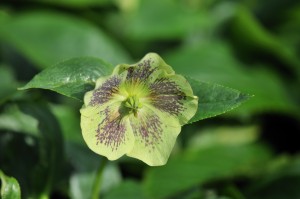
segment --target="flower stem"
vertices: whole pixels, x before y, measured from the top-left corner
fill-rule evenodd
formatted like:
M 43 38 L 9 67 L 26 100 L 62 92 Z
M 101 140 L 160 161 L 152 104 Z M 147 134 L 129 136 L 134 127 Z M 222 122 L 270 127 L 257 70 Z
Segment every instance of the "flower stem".
M 95 199 L 99 199 L 100 196 L 101 184 L 103 171 L 107 163 L 107 159 L 105 158 L 104 157 L 102 161 L 101 161 L 96 174 L 95 180 L 93 184 L 92 193 L 92 197 L 90 198 Z

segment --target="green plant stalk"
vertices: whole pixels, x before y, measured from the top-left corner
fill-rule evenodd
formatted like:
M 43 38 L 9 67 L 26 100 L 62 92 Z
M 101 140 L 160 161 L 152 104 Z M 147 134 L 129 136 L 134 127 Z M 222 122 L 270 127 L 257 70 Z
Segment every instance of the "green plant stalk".
M 102 178 L 103 172 L 108 160 L 105 158 L 104 157 L 98 168 L 96 175 L 95 180 L 93 184 L 92 193 L 91 198 L 94 199 L 99 199 L 101 187 Z

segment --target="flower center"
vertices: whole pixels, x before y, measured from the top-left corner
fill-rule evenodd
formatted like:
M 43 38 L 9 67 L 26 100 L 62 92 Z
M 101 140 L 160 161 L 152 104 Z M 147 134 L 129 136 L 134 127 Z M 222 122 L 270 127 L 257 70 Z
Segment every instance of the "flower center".
M 129 110 L 129 113 L 133 113 L 135 117 L 137 117 L 137 113 L 138 109 L 142 108 L 142 105 L 139 100 L 138 97 L 134 96 L 130 96 L 126 99 L 125 104 L 125 108 L 126 106 Z

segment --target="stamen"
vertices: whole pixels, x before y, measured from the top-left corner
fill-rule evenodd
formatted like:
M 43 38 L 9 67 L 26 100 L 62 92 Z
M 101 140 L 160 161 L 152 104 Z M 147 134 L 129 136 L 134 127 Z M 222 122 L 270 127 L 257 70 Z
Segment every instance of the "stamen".
M 126 100 L 124 104 L 125 104 L 125 107 L 129 108 L 129 113 L 133 113 L 136 118 L 137 116 L 138 109 L 142 108 L 142 103 L 140 103 L 138 97 L 134 96 L 129 96 Z

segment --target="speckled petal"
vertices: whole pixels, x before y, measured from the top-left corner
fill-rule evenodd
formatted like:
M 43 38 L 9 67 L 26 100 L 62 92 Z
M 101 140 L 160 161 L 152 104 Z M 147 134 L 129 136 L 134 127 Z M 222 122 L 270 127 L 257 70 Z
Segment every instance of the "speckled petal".
M 161 111 L 168 113 L 170 117 L 174 117 L 178 119 L 181 125 L 185 124 L 193 117 L 197 110 L 198 105 L 198 98 L 193 95 L 192 89 L 190 85 L 184 77 L 180 75 L 164 75 L 166 76 L 159 77 L 152 83 L 149 85 L 150 95 L 150 102 L 153 106 Z
M 124 73 L 125 71 L 127 75 L 126 78 L 127 82 L 135 83 L 137 82 L 141 82 L 146 84 L 155 80 L 158 75 L 162 75 L 160 73 L 172 75 L 170 74 L 175 74 L 174 70 L 167 64 L 164 61 L 158 54 L 154 53 L 149 53 L 143 57 L 138 63 L 130 65 L 128 64 L 121 64 L 117 66 L 116 67 L 113 72 L 114 75 L 118 75 Z
M 106 156 L 109 160 L 114 160 L 125 154 L 131 157 L 139 159 L 152 166 L 164 165 L 168 159 L 182 126 L 188 122 L 196 112 L 198 99 L 193 94 L 191 87 L 187 81 L 183 76 L 176 75 L 172 68 L 163 61 L 160 56 L 154 53 L 149 53 L 139 62 L 131 65 L 123 64 L 117 65 L 111 76 L 106 77 L 102 77 L 97 80 L 95 89 L 87 93 L 84 98 L 84 105 L 81 111 L 81 125 L 83 137 L 90 149 L 97 153 Z
M 178 120 L 173 117 L 168 117 L 168 114 L 149 106 L 142 108 L 137 117 L 130 115 L 130 123 L 135 137 L 135 141 L 133 149 L 127 153 L 128 156 L 136 158 L 141 160 L 151 166 L 157 166 L 164 165 L 167 161 L 174 145 L 177 137 L 181 129 L 181 125 L 180 125 Z
M 81 126 L 83 138 L 91 150 L 112 160 L 118 159 L 133 147 L 134 139 L 133 133 L 130 127 L 129 120 L 122 108 L 122 103 L 125 98 L 119 93 L 126 74 L 123 75 L 114 75 L 98 79 L 94 90 L 86 93 L 84 99 L 84 107 L 80 110 L 81 114 Z
M 110 160 L 114 160 L 119 158 L 127 152 L 131 150 L 133 146 L 134 142 L 134 138 L 133 134 L 128 117 L 124 116 L 120 109 L 120 105 L 118 102 L 105 106 L 97 106 L 99 107 L 88 106 L 80 110 L 81 114 L 81 125 L 83 137 L 90 149 L 99 154 L 106 156 Z
M 124 100 L 124 96 L 120 96 L 120 90 L 122 90 L 124 82 L 126 78 L 126 73 L 123 73 L 123 74 L 107 76 L 108 77 L 102 77 L 97 80 L 95 89 L 91 91 L 86 93 L 84 97 L 84 106 L 104 106 L 106 102 L 107 103 L 112 103 L 115 101 L 120 101 Z

